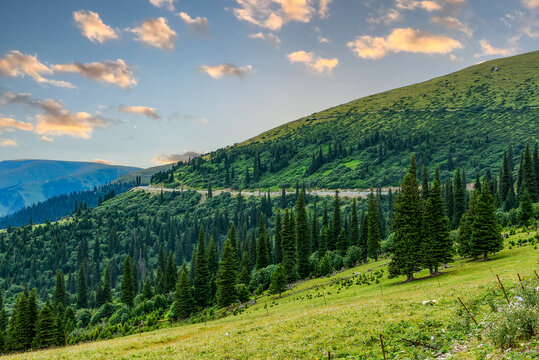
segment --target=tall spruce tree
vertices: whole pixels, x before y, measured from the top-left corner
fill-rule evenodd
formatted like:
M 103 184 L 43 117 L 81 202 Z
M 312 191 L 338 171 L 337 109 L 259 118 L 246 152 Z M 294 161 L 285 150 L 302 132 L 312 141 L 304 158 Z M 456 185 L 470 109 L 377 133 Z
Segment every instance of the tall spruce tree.
M 421 191 L 422 199 L 426 201 L 428 198 L 430 193 L 429 186 L 428 173 L 428 169 L 426 165 L 425 165 L 423 169 L 422 176 L 422 184 Z
M 426 268 L 430 269 L 431 275 L 435 274 L 441 265 L 450 261 L 452 257 L 452 243 L 449 236 L 449 221 L 445 214 L 441 189 L 439 167 L 436 167 L 434 182 L 424 206 L 423 229 L 423 233 L 424 239 L 422 251 L 422 263 Z
M 520 224 L 527 227 L 527 226 L 531 225 L 533 218 L 534 220 L 533 206 L 532 202 L 531 197 L 527 189 L 525 189 L 524 192 L 520 198 L 520 202 L 519 217 Z
M 55 326 L 55 315 L 52 308 L 51 304 L 47 301 L 39 313 L 36 325 L 36 335 L 33 341 L 33 346 L 36 348 L 45 348 L 53 346 L 57 344 L 57 338 Z
M 177 270 L 176 261 L 174 255 L 172 251 L 169 251 L 169 253 L 166 266 L 165 277 L 165 286 L 166 292 L 170 292 L 174 291 L 177 280 Z
M 311 242 L 310 241 L 311 245 L 310 251 L 311 253 L 317 250 L 318 250 L 319 238 L 320 237 L 319 232 L 320 232 L 318 218 L 317 208 L 316 203 L 314 205 L 312 218 L 311 225 L 310 230 L 311 228 L 311 238 L 310 236 Z
M 279 264 L 271 276 L 270 288 L 269 289 L 272 294 L 279 294 L 279 298 L 281 295 L 281 293 L 285 291 L 287 287 L 287 276 L 286 271 L 282 265 L 283 264 Z
M 129 255 L 127 255 L 124 261 L 124 266 L 122 279 L 121 284 L 121 301 L 130 308 L 133 307 L 135 294 L 134 293 L 134 287 L 132 274 L 132 270 L 131 259 Z
M 368 197 L 368 204 L 367 221 L 368 225 L 367 236 L 367 252 L 369 257 L 377 261 L 378 257 L 380 254 L 381 245 L 380 226 L 380 220 L 379 209 L 376 198 L 371 191 Z
M 153 296 L 153 289 L 151 281 L 149 274 L 145 279 L 142 291 L 142 298 L 145 300 L 150 300 Z
M 331 224 L 332 236 L 328 240 L 328 249 L 334 251 L 332 250 L 336 250 L 337 239 L 342 227 L 341 216 L 341 208 L 339 196 L 339 192 L 340 191 L 336 190 L 334 199 L 333 204 L 333 214 L 331 220 Z
M 458 254 L 461 256 L 472 256 L 471 243 L 472 232 L 473 228 L 473 224 L 476 214 L 476 206 L 480 196 L 481 192 L 479 188 L 475 188 L 473 191 L 469 202 L 467 211 L 463 215 L 460 226 L 458 230 Z
M 465 189 L 463 186 L 462 179 L 461 170 L 459 167 L 456 171 L 454 178 L 454 187 L 453 185 L 454 197 L 453 228 L 458 228 L 459 224 L 460 224 L 460 220 L 466 209 L 466 196 Z
M 287 209 L 285 211 L 282 238 L 283 262 L 282 262 L 287 274 L 289 283 L 295 279 L 295 272 L 294 270 L 296 262 L 295 249 L 295 228 L 293 218 L 294 216 L 292 212 Z
M 184 263 L 180 272 L 179 279 L 177 283 L 174 295 L 174 300 L 171 315 L 176 319 L 186 318 L 190 316 L 195 310 L 196 305 L 193 296 L 190 283 L 188 278 L 187 269 Z
M 537 184 L 536 179 L 536 175 L 534 167 L 533 159 L 529 144 L 527 142 L 525 149 L 522 164 L 522 182 L 518 193 L 519 197 L 527 190 L 533 202 L 539 201 L 539 197 Z
M 503 249 L 503 240 L 501 236 L 501 229 L 496 216 L 496 210 L 494 206 L 494 201 L 487 182 L 485 181 L 482 187 L 481 194 L 477 202 L 476 206 L 471 239 L 471 250 L 473 256 L 483 255 L 484 261 L 488 260 L 488 254 Z
M 362 218 L 362 225 L 360 231 L 359 246 L 361 253 L 361 259 L 363 262 L 367 262 L 368 258 L 368 235 L 369 223 L 369 219 L 367 214 L 363 213 Z
M 195 262 L 194 285 L 195 292 L 194 296 L 197 303 L 200 307 L 204 307 L 210 303 L 210 276 L 208 268 L 206 251 L 205 250 L 205 242 L 203 226 L 201 224 L 200 228 L 197 246 L 196 257 Z
M 355 198 L 354 198 L 352 202 L 351 212 L 350 219 L 350 242 L 349 240 L 350 245 L 360 246 L 359 245 L 359 227 L 357 211 L 357 202 Z
M 64 306 L 64 307 L 68 305 L 68 296 L 65 285 L 64 275 L 60 269 L 58 269 L 56 274 L 56 278 L 55 287 L 53 295 L 53 303 L 55 307 L 57 307 L 59 303 L 60 304 Z
M 421 220 L 423 211 L 420 192 L 416 174 L 415 156 L 412 156 L 410 166 L 407 173 L 401 183 L 401 192 L 396 196 L 394 207 L 394 229 L 393 256 L 389 268 L 390 276 L 406 275 L 408 281 L 413 280 L 413 274 L 417 271 L 420 260 L 421 241 Z
M 305 195 L 303 191 L 299 194 L 296 206 L 296 240 L 296 255 L 298 270 L 298 276 L 301 278 L 306 278 L 309 273 L 309 260 L 308 260 L 310 248 L 310 238 L 309 229 L 304 199 Z
M 85 268 L 82 262 L 79 267 L 78 275 L 77 280 L 77 306 L 79 309 L 88 307 L 88 291 L 87 286 L 86 273 Z
M 328 250 L 328 242 L 329 232 L 331 231 L 327 226 L 323 226 L 325 227 L 322 227 L 321 234 L 319 242 L 318 250 L 318 254 L 319 260 L 323 257 Z
M 256 246 L 256 269 L 266 268 L 270 264 L 270 260 L 268 256 L 267 239 L 268 236 L 264 220 L 263 214 L 260 213 L 259 221 L 258 234 Z
M 216 282 L 217 286 L 217 302 L 220 307 L 225 307 L 231 304 L 237 300 L 236 283 L 237 285 L 237 269 L 236 254 L 231 239 L 227 238 L 224 244 Z
M 274 249 L 274 263 L 278 264 L 282 262 L 283 258 L 282 249 L 282 232 L 283 228 L 281 215 L 281 211 L 279 210 L 278 210 L 275 218 L 275 222 Z
M 102 299 L 103 303 L 112 302 L 112 294 L 111 277 L 109 265 L 107 264 L 105 268 L 104 279 L 103 288 Z

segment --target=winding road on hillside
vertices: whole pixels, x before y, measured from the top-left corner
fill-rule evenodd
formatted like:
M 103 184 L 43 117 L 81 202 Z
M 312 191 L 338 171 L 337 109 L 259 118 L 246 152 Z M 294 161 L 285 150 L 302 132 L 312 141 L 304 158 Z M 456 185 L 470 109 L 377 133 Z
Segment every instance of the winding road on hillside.
M 370 194 L 371 190 L 353 189 L 339 189 L 339 196 L 350 198 L 365 198 Z M 174 189 L 151 186 L 140 186 L 132 189 L 136 191 L 157 192 L 181 192 L 185 190 L 181 189 Z M 312 189 L 307 191 L 307 195 L 328 196 L 332 196 L 335 194 L 335 190 L 327 189 Z M 227 192 L 234 196 L 238 195 L 240 192 L 235 190 L 227 189 L 216 189 L 211 191 L 214 196 L 218 196 L 222 193 Z M 266 195 L 268 192 L 258 191 L 241 191 L 242 196 L 259 196 Z M 382 195 L 387 195 L 390 188 L 382 188 Z M 281 195 L 281 192 L 270 192 L 271 196 L 277 197 Z M 206 194 L 208 190 L 195 190 L 202 194 Z M 286 194 L 295 194 L 295 191 L 287 191 Z M 391 188 L 393 192 L 398 188 Z M 184 189 L 188 191 L 192 189 Z M 374 188 L 372 192 L 376 192 Z

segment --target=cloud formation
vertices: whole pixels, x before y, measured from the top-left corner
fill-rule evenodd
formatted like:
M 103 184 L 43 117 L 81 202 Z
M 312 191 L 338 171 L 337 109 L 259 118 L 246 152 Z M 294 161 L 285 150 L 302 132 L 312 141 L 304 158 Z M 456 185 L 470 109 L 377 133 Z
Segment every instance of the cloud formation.
M 248 35 L 250 39 L 258 39 L 263 40 L 268 42 L 276 48 L 278 49 L 281 43 L 281 42 L 280 38 L 276 35 L 272 33 L 265 34 L 261 32 L 257 32 L 259 33 L 252 33 Z
M 128 106 L 126 107 L 120 107 L 117 111 L 124 113 L 131 113 L 139 115 L 142 115 L 153 119 L 156 120 L 160 119 L 160 115 L 157 112 L 155 108 L 153 108 L 145 106 Z
M 499 56 L 507 56 L 515 54 L 517 51 L 517 49 L 513 47 L 501 48 L 497 48 L 492 46 L 487 40 L 483 39 L 481 41 L 480 39 L 481 52 L 474 55 L 475 57 L 490 56 L 494 55 Z
M 37 81 L 35 82 L 48 84 L 61 87 L 74 88 L 74 87 L 71 83 L 63 81 L 59 81 L 45 78 L 41 75 L 52 75 L 54 71 L 38 60 L 36 56 L 24 54 L 16 50 L 12 50 L 7 53 L 4 58 L 0 58 L 0 75 L 8 77 L 21 77 L 28 76 Z
M 318 74 L 331 74 L 333 69 L 338 65 L 339 61 L 337 58 L 329 59 L 324 58 L 317 56 L 313 52 L 297 51 L 287 55 L 288 60 L 292 63 L 302 63 L 310 70 Z
M 396 0 L 396 7 L 401 9 L 410 10 L 421 9 L 425 10 L 429 12 L 442 10 L 443 7 L 436 1 L 423 0 L 421 1 L 413 0 Z
M 539 0 L 521 0 L 521 1 L 523 5 L 524 6 L 530 9 L 535 9 L 539 8 Z
M 327 38 L 320 36 L 319 35 L 317 39 L 319 43 L 324 44 L 330 43 L 330 40 Z
M 198 157 L 203 154 L 193 151 L 185 151 L 184 153 L 180 154 L 162 154 L 158 156 L 153 159 L 154 163 L 160 164 L 163 165 L 167 164 L 176 163 L 180 161 L 185 162 L 186 162 L 190 159 L 192 159 Z
M 109 160 L 105 160 L 96 158 L 97 159 L 92 160 L 92 162 L 100 164 L 108 165 L 112 165 L 113 163 L 113 162 Z
M 116 39 L 120 36 L 116 31 L 109 26 L 103 23 L 98 13 L 86 10 L 81 10 L 73 12 L 73 18 L 83 35 L 91 41 L 95 41 L 101 43 L 105 42 L 107 40 Z
M 161 8 L 165 8 L 171 11 L 174 11 L 174 2 L 177 0 L 149 0 L 150 2 L 153 6 Z
M 94 81 L 111 83 L 124 89 L 128 89 L 132 86 L 136 85 L 137 81 L 134 76 L 129 65 L 127 65 L 122 59 L 118 59 L 114 61 L 107 60 L 101 63 L 97 62 L 84 64 L 77 62 L 66 64 L 54 65 L 53 68 L 56 72 L 71 72 L 79 74 Z
M 458 19 L 454 17 L 450 16 L 442 17 L 444 16 L 433 16 L 430 21 L 433 23 L 440 25 L 448 29 L 453 30 L 459 31 L 470 37 L 473 35 L 473 30 L 465 24 L 464 24 Z
M 350 50 L 358 57 L 369 59 L 379 59 L 385 57 L 390 53 L 405 52 L 433 54 L 445 54 L 457 49 L 462 48 L 462 44 L 458 41 L 444 35 L 433 34 L 419 30 L 408 28 L 396 28 L 387 37 L 361 36 L 357 36 L 354 40 L 346 43 Z
M 44 135 L 40 137 L 41 140 L 45 142 L 52 142 L 55 140 L 52 138 Z
M 87 139 L 90 138 L 94 128 L 106 127 L 110 124 L 100 116 L 95 116 L 85 112 L 79 112 L 73 113 L 63 108 L 59 102 L 52 100 L 39 100 L 32 98 L 31 94 L 23 93 L 14 94 L 16 93 L 4 92 L 0 101 L 0 106 L 5 106 L 13 104 L 19 104 L 28 106 L 42 112 L 34 116 L 37 122 L 33 130 L 36 134 L 46 136 L 58 136 L 65 135 Z
M 394 9 L 384 9 L 380 12 L 378 17 L 371 17 L 367 18 L 367 22 L 375 24 L 379 24 L 381 23 L 387 25 L 394 22 L 398 21 L 402 19 L 402 15 L 401 14 L 398 10 Z
M 5 147 L 14 147 L 18 146 L 17 142 L 11 139 L 1 138 L 0 139 L 0 146 Z
M 275 31 L 279 30 L 285 23 L 292 21 L 307 23 L 317 14 L 320 18 L 326 18 L 329 14 L 329 5 L 332 0 L 236 0 L 238 7 L 232 10 L 237 19 L 244 21 Z
M 238 66 L 228 63 L 217 65 L 216 66 L 206 65 L 201 65 L 198 69 L 200 72 L 205 73 L 212 77 L 216 79 L 220 79 L 226 76 L 236 76 L 234 77 L 242 78 L 250 74 L 252 70 L 252 66 L 248 65 L 243 67 Z
M 21 121 L 16 120 L 11 118 L 3 117 L 0 116 L 0 134 L 6 131 L 20 130 L 25 131 L 32 131 L 34 128 L 33 124 Z
M 176 33 L 168 26 L 165 18 L 161 17 L 153 19 L 147 19 L 139 26 L 128 30 L 136 35 L 135 39 L 146 44 L 160 49 L 169 50 L 173 50 L 175 45 Z
M 208 33 L 209 25 L 208 19 L 205 17 L 199 17 L 193 18 L 187 13 L 185 12 L 181 12 L 177 14 L 191 30 L 198 34 L 203 35 L 207 34 Z

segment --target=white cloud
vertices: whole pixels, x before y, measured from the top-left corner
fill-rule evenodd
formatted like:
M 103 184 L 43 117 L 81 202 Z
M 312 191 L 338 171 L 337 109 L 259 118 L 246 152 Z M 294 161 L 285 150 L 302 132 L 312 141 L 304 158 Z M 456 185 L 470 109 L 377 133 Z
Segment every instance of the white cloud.
M 8 77 L 20 77 L 29 76 L 37 82 L 61 87 L 74 88 L 74 87 L 71 83 L 63 81 L 59 81 L 45 78 L 41 75 L 53 75 L 53 70 L 38 60 L 36 56 L 24 54 L 16 50 L 12 50 L 7 53 L 4 58 L 0 58 L 0 75 Z
M 248 65 L 243 67 L 237 66 L 233 64 L 225 63 L 226 64 L 215 65 L 217 66 L 203 65 L 198 68 L 199 72 L 205 73 L 212 77 L 216 79 L 220 79 L 225 76 L 235 76 L 239 78 L 242 78 L 250 74 L 252 70 L 252 66 Z
M 464 24 L 458 19 L 454 17 L 450 16 L 443 17 L 441 16 L 435 16 L 431 18 L 431 22 L 442 26 L 448 29 L 453 30 L 459 31 L 470 37 L 473 35 L 473 31 L 468 25 Z
M 410 10 L 421 9 L 425 10 L 429 12 L 442 10 L 444 8 L 438 2 L 434 1 L 425 0 L 421 1 L 413 0 L 396 0 L 396 7 L 401 9 Z
M 367 22 L 375 24 L 379 24 L 381 23 L 387 25 L 391 23 L 396 22 L 402 19 L 402 15 L 401 14 L 398 10 L 394 9 L 383 9 L 379 15 L 378 17 L 368 17 Z
M 258 26 L 266 28 L 275 31 L 279 30 L 285 23 L 292 21 L 307 23 L 317 14 L 321 19 L 329 16 L 329 5 L 332 0 L 236 0 L 238 7 L 233 9 L 234 15 L 240 20 L 249 22 Z
M 55 140 L 52 138 L 44 135 L 40 137 L 41 140 L 45 142 L 52 142 Z
M 34 128 L 33 124 L 21 121 L 20 121 L 10 118 L 0 116 L 0 134 L 6 131 L 20 130 L 23 131 L 32 131 Z
M 113 29 L 109 26 L 103 23 L 98 13 L 90 11 L 84 10 L 81 10 L 73 12 L 73 17 L 83 35 L 91 41 L 96 41 L 102 43 L 107 40 L 116 39 L 119 37 L 119 34 Z
M 209 26 L 208 18 L 204 17 L 199 17 L 193 18 L 188 14 L 185 12 L 181 12 L 177 14 L 187 25 L 188 25 L 190 29 L 197 33 L 202 35 L 207 34 Z
M 281 42 L 280 38 L 276 35 L 272 33 L 265 34 L 261 32 L 257 32 L 259 33 L 252 33 L 247 36 L 251 39 L 257 39 L 264 40 L 268 42 L 278 49 L 281 43 Z
M 97 159 L 92 160 L 92 162 L 106 165 L 112 165 L 113 163 L 113 162 L 109 160 L 105 160 L 96 158 Z
M 14 147 L 18 146 L 17 142 L 11 139 L 0 138 L 0 146 L 5 147 Z
M 171 11 L 174 11 L 174 2 L 177 0 L 149 0 L 150 2 L 153 6 L 161 8 L 165 8 Z
M 490 56 L 494 55 L 499 56 L 507 56 L 515 54 L 518 50 L 514 47 L 498 48 L 492 46 L 487 40 L 483 39 L 480 42 L 481 49 L 481 53 L 474 54 L 475 57 Z
M 157 48 L 167 50 L 173 50 L 174 48 L 176 38 L 176 34 L 167 24 L 165 18 L 161 17 L 153 19 L 147 19 L 139 26 L 128 30 L 136 35 L 136 40 Z
M 68 64 L 54 65 L 53 69 L 58 72 L 73 72 L 90 79 L 99 82 L 105 82 L 114 84 L 124 89 L 128 89 L 132 86 L 136 85 L 137 81 L 134 76 L 129 65 L 127 65 L 122 59 L 118 59 L 115 61 L 108 60 L 101 63 L 97 62 L 84 64 L 76 62 Z
M 180 162 L 178 161 L 186 162 L 190 159 L 192 159 L 200 156 L 202 154 L 201 153 L 194 151 L 185 151 L 184 153 L 178 154 L 162 154 L 158 156 L 156 156 L 153 160 L 154 163 L 161 164 L 161 165 L 175 163 Z
M 539 0 L 521 0 L 522 5 L 529 9 L 535 9 L 539 8 Z
M 327 38 L 320 36 L 319 35 L 317 39 L 319 43 L 324 44 L 330 43 L 330 40 Z
M 339 61 L 337 58 L 329 59 L 324 58 L 317 56 L 311 52 L 297 51 L 287 55 L 288 60 L 292 63 L 302 63 L 310 70 L 318 74 L 331 74 L 332 70 L 338 65 Z
M 458 41 L 449 37 L 443 35 L 433 34 L 410 28 L 399 28 L 393 30 L 388 37 L 358 36 L 353 40 L 346 44 L 358 58 L 377 59 L 382 58 L 393 52 L 405 52 L 435 54 L 433 53 L 444 54 L 448 53 L 453 50 L 462 48 L 462 44 Z
M 124 113 L 131 113 L 146 116 L 155 120 L 161 119 L 160 118 L 160 116 L 157 112 L 155 108 L 153 108 L 145 106 L 129 106 L 125 107 L 120 107 L 117 111 Z

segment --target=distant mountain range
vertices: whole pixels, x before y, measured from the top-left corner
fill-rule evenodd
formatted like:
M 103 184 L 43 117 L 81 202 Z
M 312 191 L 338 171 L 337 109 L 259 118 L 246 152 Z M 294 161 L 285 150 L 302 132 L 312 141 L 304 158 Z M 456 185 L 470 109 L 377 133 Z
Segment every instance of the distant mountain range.
M 89 190 L 109 183 L 126 174 L 141 169 L 136 167 L 109 165 L 99 163 L 46 160 L 8 160 L 0 162 L 0 216 L 5 216 L 32 204 L 44 201 L 55 196 L 83 190 Z

